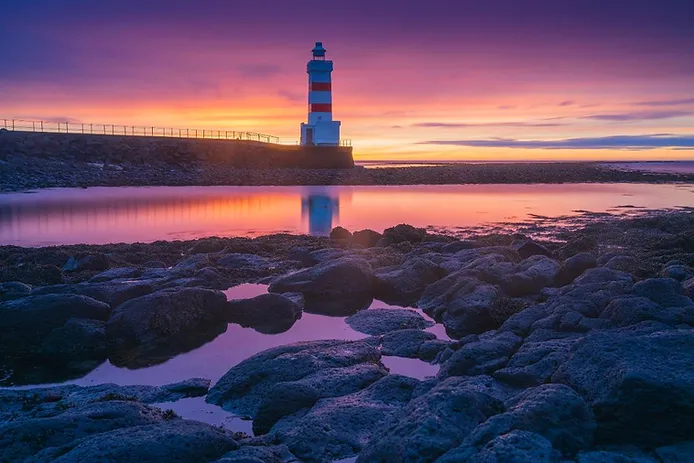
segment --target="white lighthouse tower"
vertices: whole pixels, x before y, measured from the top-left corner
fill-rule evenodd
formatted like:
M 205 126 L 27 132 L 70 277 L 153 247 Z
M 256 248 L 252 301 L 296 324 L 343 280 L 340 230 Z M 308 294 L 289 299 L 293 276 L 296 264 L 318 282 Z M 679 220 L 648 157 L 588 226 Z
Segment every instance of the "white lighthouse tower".
M 317 42 L 312 51 L 313 56 L 307 65 L 307 72 L 309 76 L 308 111 L 308 123 L 301 123 L 301 144 L 312 146 L 340 146 L 340 129 L 341 123 L 332 119 L 332 101 L 331 74 L 333 70 L 333 62 L 325 59 L 326 51 L 321 42 Z

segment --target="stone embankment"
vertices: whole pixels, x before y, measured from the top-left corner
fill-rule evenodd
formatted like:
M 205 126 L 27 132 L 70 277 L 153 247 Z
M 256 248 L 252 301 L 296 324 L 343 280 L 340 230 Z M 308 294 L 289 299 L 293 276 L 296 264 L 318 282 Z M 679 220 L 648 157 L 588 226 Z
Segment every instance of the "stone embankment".
M 268 334 L 287 331 L 303 312 L 344 316 L 351 327 L 369 336 L 358 341 L 328 340 L 295 343 L 263 351 L 230 368 L 212 387 L 202 378 L 162 387 L 101 385 L 91 389 L 74 386 L 0 391 L 0 461 L 199 461 L 328 462 L 356 456 L 358 462 L 672 463 L 690 461 L 694 445 L 694 285 L 694 212 L 670 212 L 629 219 L 605 219 L 557 240 L 537 241 L 522 235 L 480 235 L 462 241 L 401 224 L 382 233 L 336 229 L 330 238 L 281 235 L 252 239 L 206 239 L 189 242 L 28 249 L 0 247 L 0 352 L 5 384 L 54 382 L 84 374 L 106 360 L 131 369 L 154 364 L 204 344 L 236 322 Z M 151 404 L 204 395 L 208 403 L 253 419 L 254 438 L 179 418 Z M 383 356 L 411 358 L 440 366 L 438 375 L 420 380 L 390 373 Z M 269 282 L 270 296 L 228 302 L 219 290 L 241 282 Z M 444 327 L 452 339 L 436 339 L 426 318 L 406 309 L 365 309 L 374 298 L 405 306 L 416 305 Z
M 54 187 L 125 186 L 178 186 L 211 185 L 247 186 L 266 185 L 345 185 L 486 184 L 495 183 L 512 184 L 600 182 L 651 182 L 694 181 L 694 175 L 665 174 L 616 170 L 593 163 L 520 163 L 464 164 L 412 167 L 396 167 L 372 169 L 353 167 L 351 148 L 317 149 L 240 141 L 31 133 L 0 131 L 0 192 Z

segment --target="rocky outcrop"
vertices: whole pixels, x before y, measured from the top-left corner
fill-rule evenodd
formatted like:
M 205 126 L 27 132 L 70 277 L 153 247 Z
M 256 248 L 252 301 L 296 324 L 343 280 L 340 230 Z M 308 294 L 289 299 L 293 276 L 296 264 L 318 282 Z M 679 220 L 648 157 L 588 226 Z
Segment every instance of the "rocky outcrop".
M 694 347 L 694 330 L 670 330 L 666 327 L 652 322 L 645 322 L 634 327 L 591 333 L 572 347 L 568 359 L 552 377 L 552 381 L 565 383 L 584 396 L 595 412 L 598 427 L 596 437 L 598 442 L 611 443 L 637 442 L 645 446 L 665 445 L 689 438 L 694 432 L 694 422 L 690 419 L 694 414 L 694 356 L 690 355 Z
M 302 307 L 290 299 L 281 295 L 270 293 L 248 299 L 230 300 L 227 312 L 227 320 L 232 323 L 237 323 L 244 327 L 249 327 L 261 333 L 268 334 L 277 334 L 289 330 L 302 315 Z
M 337 341 L 318 341 L 301 343 L 270 349 L 247 359 L 228 371 L 209 392 L 206 400 L 236 413 L 254 417 L 254 431 L 265 434 L 282 417 L 312 406 L 321 398 L 334 397 L 356 392 L 389 373 L 380 363 L 380 354 L 377 348 L 378 342 L 366 340 L 353 342 Z
M 346 319 L 346 323 L 355 330 L 370 335 L 382 335 L 394 331 L 408 329 L 424 329 L 433 326 L 434 323 L 426 319 L 414 310 L 400 309 L 384 309 L 375 308 L 362 311 Z
M 169 355 L 175 352 L 183 352 L 208 340 L 210 335 L 215 336 L 226 329 L 227 305 L 226 298 L 222 292 L 196 288 L 185 288 L 181 289 L 166 289 L 128 301 L 114 309 L 106 325 L 106 331 L 110 350 L 115 353 L 130 352 L 123 356 L 133 363 L 139 357 L 147 358 L 159 349 L 167 350 Z M 117 361 L 121 356 L 112 356 L 112 360 Z
M 417 462 L 432 462 L 449 450 L 459 445 L 466 436 L 481 423 L 503 410 L 503 403 L 487 393 L 479 390 L 462 378 L 451 378 L 437 384 L 429 391 L 418 397 L 412 399 L 404 409 L 395 416 L 391 426 L 377 430 L 357 459 L 357 463 L 398 461 L 404 463 Z
M 435 264 L 427 259 L 415 257 L 398 266 L 384 267 L 379 269 L 375 272 L 374 287 L 374 294 L 376 298 L 385 302 L 395 304 L 407 306 L 415 303 L 429 284 L 433 283 L 445 276 L 445 271 Z

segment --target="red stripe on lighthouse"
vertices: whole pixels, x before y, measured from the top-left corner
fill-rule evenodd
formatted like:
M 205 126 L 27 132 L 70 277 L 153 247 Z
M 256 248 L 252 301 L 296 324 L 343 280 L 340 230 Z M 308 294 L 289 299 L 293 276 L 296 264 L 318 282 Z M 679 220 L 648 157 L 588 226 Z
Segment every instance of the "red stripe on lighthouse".
M 331 91 L 331 83 L 329 82 L 312 82 L 310 88 L 310 90 L 315 91 Z
M 314 103 L 310 105 L 311 111 L 312 112 L 332 112 L 332 104 L 320 104 Z

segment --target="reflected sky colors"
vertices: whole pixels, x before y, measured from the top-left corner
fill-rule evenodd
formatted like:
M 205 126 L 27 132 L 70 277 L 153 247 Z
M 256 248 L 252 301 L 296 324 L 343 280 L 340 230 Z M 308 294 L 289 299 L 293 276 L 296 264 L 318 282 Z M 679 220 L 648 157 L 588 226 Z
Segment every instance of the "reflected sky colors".
M 281 232 L 326 235 L 338 224 L 352 231 L 369 228 L 379 231 L 400 223 L 455 232 L 460 227 L 473 227 L 503 222 L 521 222 L 537 215 L 552 217 L 575 214 L 579 211 L 614 212 L 634 211 L 633 207 L 653 209 L 681 206 L 694 206 L 694 190 L 688 185 L 626 184 L 567 184 L 563 185 L 489 185 L 411 186 L 247 187 L 149 187 L 40 190 L 34 193 L 13 193 L 0 195 L 0 245 L 40 246 L 78 243 L 99 244 L 122 242 L 149 242 L 159 240 L 184 240 L 210 236 L 256 236 Z
M 3 117 L 85 122 L 259 131 L 295 140 L 306 110 L 305 64 L 314 41 L 322 40 L 335 63 L 334 88 L 335 116 L 343 121 L 344 136 L 352 140 L 359 159 L 691 159 L 694 155 L 694 4 L 687 0 L 586 0 L 578 2 L 547 0 L 433 0 L 429 1 L 375 0 L 328 1 L 308 0 L 258 0 L 251 2 L 160 0 L 97 2 L 92 0 L 36 1 L 5 4 L 0 19 L 0 95 Z

